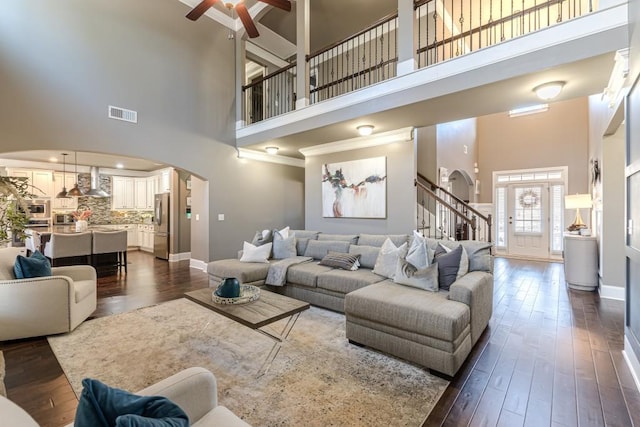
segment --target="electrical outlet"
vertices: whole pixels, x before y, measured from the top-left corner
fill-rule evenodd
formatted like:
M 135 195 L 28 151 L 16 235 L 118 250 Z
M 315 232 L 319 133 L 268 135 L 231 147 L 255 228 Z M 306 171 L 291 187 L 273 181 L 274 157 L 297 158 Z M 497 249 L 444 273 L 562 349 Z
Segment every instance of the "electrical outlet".
M 195 220 L 198 221 L 199 221 L 200 217 L 199 219 L 199 214 L 196 214 L 195 216 Z
M 225 215 L 223 214 L 218 214 L 218 221 L 224 221 L 225 219 Z

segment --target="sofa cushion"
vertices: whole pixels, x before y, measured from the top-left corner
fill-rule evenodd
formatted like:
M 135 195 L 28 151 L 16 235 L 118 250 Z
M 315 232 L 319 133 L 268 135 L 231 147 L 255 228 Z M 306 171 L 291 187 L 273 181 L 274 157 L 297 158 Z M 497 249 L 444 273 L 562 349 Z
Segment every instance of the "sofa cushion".
M 29 257 L 25 257 L 21 255 L 17 255 L 14 266 L 15 279 L 20 279 L 38 277 L 44 277 L 52 275 L 51 265 L 48 259 L 37 250 Z
M 395 283 L 406 285 L 433 292 L 437 292 L 439 288 L 438 275 L 438 266 L 436 262 L 423 268 L 416 268 L 415 266 L 403 259 L 399 259 L 394 279 Z
M 209 427 L 213 426 L 236 427 L 252 427 L 245 422 L 224 406 L 219 405 L 205 415 L 197 421 L 191 424 L 192 427 Z
M 321 233 L 317 231 L 301 230 L 290 230 L 288 235 L 295 235 L 296 238 L 301 239 L 306 239 L 317 240 L 317 236 Z
M 325 257 L 330 251 L 337 252 L 348 253 L 349 248 L 350 244 L 348 241 L 328 241 L 310 240 L 307 246 L 305 251 L 304 256 L 311 257 L 315 259 L 319 260 Z
M 378 256 L 380 251 L 380 247 L 357 245 L 350 245 L 349 250 L 349 254 L 359 254 L 361 259 L 359 259 L 361 267 L 373 269 Z
M 26 252 L 24 248 L 9 247 L 7 248 L 0 248 L 0 280 L 15 280 L 14 265 L 15 261 L 18 254 L 26 255 Z
M 92 295 L 96 290 L 96 283 L 92 280 L 76 280 L 74 282 L 75 296 L 75 302 L 78 303 L 88 296 Z
M 359 261 L 360 255 L 358 254 L 351 254 L 335 252 L 330 252 L 318 263 L 321 265 L 332 267 L 345 270 L 353 271 L 358 270 L 360 265 Z
M 250 283 L 263 280 L 266 278 L 270 265 L 265 263 L 249 263 L 241 262 L 237 259 L 225 259 L 208 263 L 207 268 L 208 274 L 221 278 L 235 277 L 242 283 Z
M 291 283 L 315 288 L 317 285 L 317 279 L 320 274 L 333 270 L 333 268 L 331 267 L 320 265 L 315 262 L 307 262 L 290 266 L 287 273 L 287 283 Z
M 324 241 L 344 241 L 348 242 L 352 244 L 358 244 L 358 235 L 329 234 L 320 233 L 317 240 Z
M 381 248 L 373 270 L 373 272 L 380 275 L 391 279 L 395 274 L 398 259 L 406 257 L 407 249 L 407 243 L 402 244 L 400 247 L 396 247 L 390 239 L 387 239 Z
M 378 275 L 367 269 L 360 269 L 356 271 L 348 271 L 337 269 L 320 274 L 317 279 L 317 287 L 320 288 L 345 294 L 369 285 L 375 283 L 385 280 L 385 278 Z
M 385 280 L 354 291 L 345 296 L 345 311 L 348 316 L 354 316 L 407 331 L 452 342 L 470 325 L 470 310 L 466 304 L 448 300 L 446 292 L 426 292 L 422 290 L 394 283 L 389 280 Z
M 387 235 L 361 234 L 360 233 L 358 240 L 358 245 L 369 246 L 381 247 L 388 237 L 393 243 L 397 247 L 408 241 L 408 234 Z

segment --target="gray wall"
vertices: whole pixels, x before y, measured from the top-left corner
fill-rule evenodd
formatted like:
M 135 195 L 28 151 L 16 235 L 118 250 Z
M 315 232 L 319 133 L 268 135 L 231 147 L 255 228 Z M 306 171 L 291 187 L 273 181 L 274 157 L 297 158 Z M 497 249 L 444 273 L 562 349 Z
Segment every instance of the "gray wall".
M 479 149 L 478 154 L 479 177 L 482 189 L 478 203 L 492 203 L 492 191 L 487 191 L 492 185 L 492 175 L 493 171 L 564 166 L 568 166 L 569 186 L 567 194 L 588 192 L 588 140 L 589 134 L 587 97 L 566 101 L 553 103 L 547 112 L 512 118 L 506 113 L 502 113 L 479 117 L 477 121 L 477 129 Z
M 415 130 L 417 137 L 417 171 L 434 183 L 438 183 L 437 166 L 437 126 L 416 128 Z
M 474 177 L 474 164 L 477 158 L 477 135 L 476 118 L 471 118 L 437 125 L 437 168 L 443 167 L 448 169 L 449 174 L 457 170 L 466 172 L 473 181 Z M 474 202 L 474 189 L 472 183 L 469 189 L 470 202 Z M 466 184 L 457 183 L 461 186 Z M 451 185 L 456 184 L 452 182 Z
M 414 185 L 415 173 L 415 145 L 413 141 L 395 143 L 386 145 L 318 156 L 307 157 L 305 184 L 306 192 L 305 205 L 306 209 L 305 224 L 307 229 L 325 232 L 342 233 L 408 233 L 415 228 L 415 189 Z M 321 190 L 322 168 L 325 163 L 332 163 L 386 156 L 387 176 L 387 219 L 323 218 Z
M 235 104 L 234 43 L 227 40 L 227 29 L 205 17 L 194 23 L 184 18 L 190 7 L 174 0 L 60 0 L 47 9 L 45 2 L 27 2 L 20 0 L 3 0 L 0 4 L 0 130 L 0 153 L 36 149 L 92 151 L 140 157 L 175 166 L 209 181 L 209 211 L 226 213 L 227 221 L 218 223 L 212 214 L 208 227 L 193 224 L 195 234 L 208 237 L 208 255 L 193 245 L 191 257 L 205 261 L 232 256 L 251 230 L 262 226 L 266 219 L 286 219 L 292 226 L 303 225 L 303 169 L 270 164 L 248 165 L 237 158 L 235 146 Z M 107 119 L 107 105 L 114 105 L 138 111 L 138 125 Z M 270 190 L 269 198 L 264 195 L 265 187 Z

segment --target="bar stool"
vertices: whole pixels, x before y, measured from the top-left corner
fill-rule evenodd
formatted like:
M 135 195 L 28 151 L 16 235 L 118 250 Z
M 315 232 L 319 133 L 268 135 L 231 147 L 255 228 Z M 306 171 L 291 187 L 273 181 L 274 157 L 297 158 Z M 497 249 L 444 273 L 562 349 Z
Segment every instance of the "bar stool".
M 92 255 L 111 253 L 117 253 L 117 261 L 116 266 L 120 272 L 124 265 L 125 273 L 127 272 L 127 233 L 126 229 L 121 231 L 93 231 Z
M 56 259 L 70 257 L 76 257 L 83 256 L 87 258 L 86 264 L 89 264 L 88 259 L 91 255 L 92 247 L 92 232 L 85 232 L 83 233 L 52 233 L 49 242 L 46 243 L 44 249 L 44 255 L 50 259 L 53 267 Z

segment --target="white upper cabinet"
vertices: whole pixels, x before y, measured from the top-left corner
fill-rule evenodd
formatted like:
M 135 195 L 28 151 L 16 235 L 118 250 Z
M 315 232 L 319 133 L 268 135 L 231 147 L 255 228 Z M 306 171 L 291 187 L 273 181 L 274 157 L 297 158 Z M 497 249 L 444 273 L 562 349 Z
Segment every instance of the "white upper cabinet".
M 69 210 L 73 210 L 77 209 L 77 197 L 60 198 L 56 198 L 55 195 L 62 191 L 63 187 L 66 188 L 67 193 L 75 186 L 75 176 L 71 174 L 62 175 L 64 173 L 54 172 L 53 175 L 52 209 Z
M 147 178 L 134 178 L 135 194 L 135 208 L 143 210 L 148 208 L 148 203 L 147 199 L 148 197 L 147 188 L 148 182 Z
M 129 177 L 113 176 L 112 199 L 112 209 L 135 209 L 135 185 L 134 178 Z
M 29 183 L 32 187 L 28 190 L 34 195 L 34 198 L 47 197 L 51 197 L 55 195 L 53 192 L 53 176 L 51 170 L 33 170 L 8 168 L 8 176 L 27 178 Z

